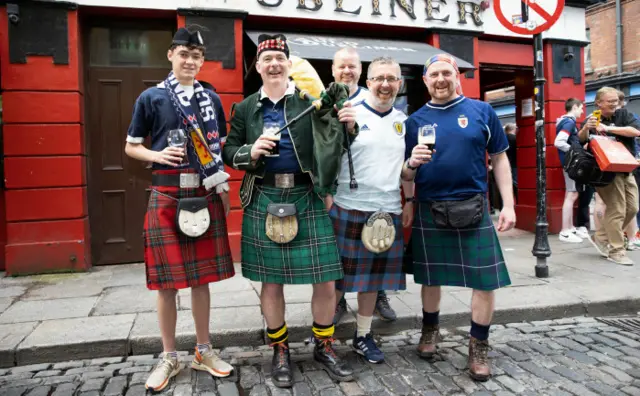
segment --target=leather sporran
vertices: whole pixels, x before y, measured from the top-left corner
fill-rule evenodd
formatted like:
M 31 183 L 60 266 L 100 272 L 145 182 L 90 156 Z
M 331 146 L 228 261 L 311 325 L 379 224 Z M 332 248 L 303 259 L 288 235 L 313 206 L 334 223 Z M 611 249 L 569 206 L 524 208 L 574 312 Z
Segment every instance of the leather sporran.
M 374 253 L 382 253 L 390 249 L 395 240 L 396 230 L 392 216 L 388 213 L 379 211 L 372 214 L 367 220 L 363 227 L 361 235 L 361 239 L 366 249 Z
M 182 234 L 192 238 L 196 238 L 204 234 L 209 229 L 211 220 L 208 205 L 208 201 L 207 197 L 180 198 L 177 203 L 176 222 L 177 228 Z
M 474 226 L 481 222 L 484 215 L 485 200 L 483 195 L 477 194 L 471 198 L 459 201 L 437 201 L 431 202 L 430 209 L 435 225 L 442 228 L 459 229 Z
M 266 225 L 265 230 L 267 237 L 274 242 L 280 244 L 285 244 L 290 242 L 298 235 L 298 223 L 296 206 L 292 203 L 270 203 L 267 207 Z

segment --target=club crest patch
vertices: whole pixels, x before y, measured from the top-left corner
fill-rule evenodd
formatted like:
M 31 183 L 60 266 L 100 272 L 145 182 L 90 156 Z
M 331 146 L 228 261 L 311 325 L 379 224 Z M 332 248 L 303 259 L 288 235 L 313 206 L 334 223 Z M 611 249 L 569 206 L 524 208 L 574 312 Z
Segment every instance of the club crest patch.
M 468 118 L 464 115 L 460 115 L 458 118 L 458 123 L 461 128 L 466 128 L 468 125 Z
M 397 134 L 400 136 L 403 134 L 403 123 L 397 121 L 395 122 L 394 122 L 393 126 Z

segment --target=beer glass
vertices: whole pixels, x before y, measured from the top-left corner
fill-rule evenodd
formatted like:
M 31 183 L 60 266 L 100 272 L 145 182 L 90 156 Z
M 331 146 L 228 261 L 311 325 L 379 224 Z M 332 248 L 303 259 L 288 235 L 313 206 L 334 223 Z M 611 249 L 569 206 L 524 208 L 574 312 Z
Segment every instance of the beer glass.
M 429 150 L 433 151 L 435 147 L 436 137 L 436 131 L 434 126 L 430 125 L 425 125 L 427 126 L 423 126 L 419 129 L 418 136 L 418 144 L 426 145 Z
M 187 136 L 185 130 L 181 129 L 173 129 L 168 132 L 168 136 L 167 138 L 169 147 L 173 147 L 182 148 L 185 152 L 185 157 L 186 155 Z M 184 157 L 180 160 L 180 165 L 186 164 Z
M 278 122 L 264 122 L 263 129 L 263 135 L 267 136 L 272 141 L 275 143 L 275 147 L 271 149 L 270 154 L 265 157 L 279 157 L 279 146 L 280 142 L 281 134 L 275 135 L 275 134 L 281 127 Z

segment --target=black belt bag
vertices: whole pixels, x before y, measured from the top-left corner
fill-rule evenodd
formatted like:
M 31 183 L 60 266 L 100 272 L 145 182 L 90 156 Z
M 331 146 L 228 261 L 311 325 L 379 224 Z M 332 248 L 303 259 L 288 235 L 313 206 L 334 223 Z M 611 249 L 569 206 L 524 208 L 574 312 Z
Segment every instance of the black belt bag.
M 430 209 L 436 226 L 443 228 L 456 229 L 466 228 L 477 225 L 482 219 L 484 215 L 485 199 L 482 194 L 477 194 L 471 198 L 459 201 L 434 201 L 430 202 Z

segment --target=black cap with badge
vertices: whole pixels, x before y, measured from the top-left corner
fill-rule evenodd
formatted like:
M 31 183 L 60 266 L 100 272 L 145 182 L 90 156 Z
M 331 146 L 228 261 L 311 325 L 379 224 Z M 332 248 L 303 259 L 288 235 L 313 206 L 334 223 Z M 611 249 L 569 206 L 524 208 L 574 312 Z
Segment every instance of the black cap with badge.
M 173 37 L 172 45 L 176 46 L 181 45 L 189 47 L 204 47 L 204 42 L 201 33 L 197 30 L 191 32 L 186 28 L 179 28 Z

